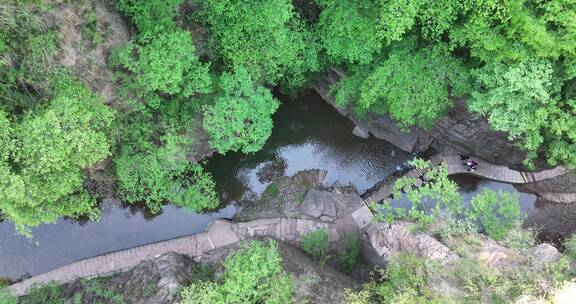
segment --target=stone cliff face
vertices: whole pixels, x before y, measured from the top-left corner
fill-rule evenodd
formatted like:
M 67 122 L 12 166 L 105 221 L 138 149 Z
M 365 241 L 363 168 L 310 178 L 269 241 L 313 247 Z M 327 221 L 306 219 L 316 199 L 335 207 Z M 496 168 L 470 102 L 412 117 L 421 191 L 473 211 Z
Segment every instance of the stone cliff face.
M 358 118 L 350 107 L 340 108 L 335 106 L 333 98 L 330 94 L 330 86 L 337 83 L 344 73 L 336 68 L 329 72 L 327 77 L 315 84 L 314 89 L 329 103 L 334 105 L 341 114 L 347 116 L 359 127 L 368 131 L 376 137 L 387 141 L 408 152 L 423 151 L 431 147 L 439 151 L 447 149 L 452 149 L 462 154 L 477 156 L 497 164 L 511 166 L 519 166 L 525 158 L 525 153 L 516 148 L 513 143 L 509 142 L 505 133 L 492 130 L 488 122 L 484 119 L 468 112 L 464 100 L 455 98 L 453 108 L 447 116 L 438 120 L 430 130 L 413 127 L 406 131 L 400 130 L 393 120 L 388 115 L 376 115 L 369 112 L 364 118 Z

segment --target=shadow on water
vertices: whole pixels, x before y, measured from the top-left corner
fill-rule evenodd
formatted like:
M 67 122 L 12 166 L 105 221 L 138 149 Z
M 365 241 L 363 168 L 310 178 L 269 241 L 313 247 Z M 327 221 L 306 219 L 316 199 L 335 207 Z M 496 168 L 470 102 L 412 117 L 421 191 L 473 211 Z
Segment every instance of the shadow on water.
M 280 97 L 284 102 L 282 106 L 274 116 L 274 127 L 272 135 L 261 151 L 254 154 L 229 153 L 212 157 L 206 165 L 206 169 L 213 174 L 224 202 L 239 202 L 259 194 L 275 179 L 284 175 L 292 175 L 299 171 L 309 169 L 321 169 L 329 171 L 325 181 L 326 186 L 338 181 L 343 184 L 352 184 L 362 193 L 395 171 L 396 166 L 405 162 L 411 155 L 386 142 L 375 138 L 363 139 L 356 137 L 352 134 L 353 124 L 321 99 L 315 92 L 310 92 L 295 99 Z

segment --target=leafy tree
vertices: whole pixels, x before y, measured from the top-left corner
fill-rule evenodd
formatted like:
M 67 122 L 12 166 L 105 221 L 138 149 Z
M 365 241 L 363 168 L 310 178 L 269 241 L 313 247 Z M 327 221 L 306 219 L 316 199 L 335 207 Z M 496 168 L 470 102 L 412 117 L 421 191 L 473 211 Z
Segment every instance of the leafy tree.
M 293 284 L 288 276 L 282 270 L 281 257 L 275 241 L 270 241 L 267 246 L 257 241 L 252 241 L 227 257 L 224 266 L 224 273 L 217 283 L 211 282 L 197 282 L 184 289 L 182 293 L 182 304 L 197 304 L 212 303 L 216 304 L 233 303 L 271 303 L 278 304 L 291 302 L 293 288 Z
M 522 62 L 512 64 L 498 63 L 489 64 L 473 72 L 476 88 L 469 103 L 469 108 L 473 111 L 486 115 L 492 126 L 497 130 L 508 132 L 511 140 L 518 140 L 522 148 L 529 152 L 530 159 L 535 158 L 539 149 L 544 146 L 547 151 L 547 157 L 550 164 L 561 163 L 576 165 L 576 100 L 560 100 L 560 87 L 552 63 L 546 60 L 538 59 L 530 59 Z
M 117 8 L 125 15 L 130 17 L 134 23 L 138 28 L 140 32 L 144 33 L 161 29 L 168 30 L 175 28 L 175 25 L 173 19 L 177 15 L 178 9 L 183 0 L 118 0 L 116 3 Z
M 534 1 L 528 2 L 521 0 L 507 1 L 503 2 L 491 0 L 463 0 L 462 22 L 453 28 L 450 36 L 456 44 L 469 47 L 472 55 L 481 59 L 486 62 L 500 61 L 505 59 L 518 60 L 525 60 L 532 56 L 551 58 L 555 59 L 563 55 L 573 58 L 576 47 L 576 27 L 574 27 L 574 21 L 576 17 L 576 5 L 571 0 L 541 1 Z
M 209 65 L 201 63 L 195 54 L 195 48 L 189 33 L 183 30 L 174 30 L 160 33 L 146 32 L 140 35 L 137 43 L 131 43 L 126 46 L 115 51 L 111 58 L 111 63 L 115 66 L 122 66 L 132 74 L 125 77 L 129 89 L 141 97 L 145 98 L 148 104 L 154 108 L 158 107 L 159 97 L 148 94 L 153 93 L 162 93 L 177 96 L 188 97 L 195 93 L 209 93 L 211 89 L 211 80 L 209 72 Z
M 271 116 L 276 110 L 279 104 L 268 89 L 254 83 L 246 69 L 239 68 L 232 74 L 224 73 L 220 80 L 221 93 L 214 105 L 205 107 L 203 124 L 204 128 L 211 136 L 210 143 L 220 154 L 229 151 L 236 151 L 240 150 L 245 153 L 251 153 L 260 150 L 271 134 L 273 125 Z
M 474 197 L 471 203 L 471 208 L 469 212 L 469 217 L 478 221 L 486 232 L 488 236 L 496 240 L 504 238 L 507 232 L 515 227 L 520 225 L 523 217 L 519 205 L 519 197 L 517 193 L 505 192 L 502 191 L 496 192 L 486 187 L 481 193 Z
M 226 66 L 232 70 L 243 66 L 256 81 L 277 84 L 281 79 L 289 78 L 288 82 L 291 87 L 300 87 L 304 82 L 304 73 L 317 70 L 317 64 L 315 41 L 302 22 L 295 13 L 291 0 L 258 0 L 247 3 L 241 0 L 209 0 L 203 2 L 205 19 L 208 25 L 218 53 Z
M 452 105 L 449 95 L 464 95 L 468 90 L 468 75 L 467 71 L 457 58 L 451 57 L 443 47 L 415 49 L 408 44 L 392 50 L 386 59 L 361 77 L 352 79 L 362 82 L 358 85 L 346 85 L 346 78 L 343 85 L 349 90 L 356 88 L 360 93 L 342 93 L 337 100 L 341 102 L 347 102 L 346 97 L 358 96 L 357 107 L 364 111 L 389 114 L 402 126 L 420 125 L 427 128 L 438 118 L 449 110 Z
M 135 151 L 133 146 L 127 145 L 123 148 L 119 157 L 115 159 L 116 169 L 119 179 L 119 189 L 123 198 L 130 203 L 143 202 L 153 214 L 161 211 L 163 202 L 169 201 L 179 207 L 186 207 L 197 212 L 207 209 L 214 209 L 220 204 L 215 191 L 215 184 L 210 174 L 204 172 L 199 164 L 192 163 L 187 160 L 186 148 L 190 146 L 189 140 L 182 136 L 175 136 L 167 133 L 162 139 L 163 145 L 159 147 L 151 147 L 148 151 L 139 153 Z
M 414 162 L 415 169 L 426 170 L 426 179 L 432 181 L 415 188 L 416 181 L 414 178 L 407 176 L 400 178 L 394 183 L 393 192 L 393 197 L 396 201 L 405 196 L 412 204 L 411 208 L 408 210 L 401 208 L 394 208 L 387 201 L 380 207 L 373 208 L 380 211 L 375 215 L 378 220 L 384 220 L 389 223 L 397 219 L 407 218 L 416 222 L 423 226 L 430 224 L 439 219 L 443 212 L 448 212 L 450 216 L 458 216 L 462 211 L 461 204 L 462 198 L 461 198 L 457 184 L 453 181 L 449 179 L 447 167 L 444 165 L 434 167 L 430 162 L 418 158 Z M 431 209 L 426 204 L 433 201 L 434 205 Z
M 0 155 L 4 158 L 0 160 L 0 208 L 3 217 L 13 222 L 21 232 L 26 233 L 28 227 L 33 227 L 43 223 L 50 223 L 63 216 L 75 217 L 85 215 L 97 218 L 98 214 L 94 199 L 90 198 L 83 189 L 83 169 L 99 162 L 109 155 L 109 143 L 105 132 L 111 126 L 112 114 L 91 92 L 81 85 L 66 78 L 55 87 L 59 94 L 45 107 L 26 114 L 20 123 L 9 123 L 6 118 L 0 118 L 0 122 L 4 127 L 1 134 Z
M 319 2 L 322 8 L 317 27 L 318 35 L 331 61 L 337 64 L 344 63 L 350 63 L 369 64 L 373 59 L 375 54 L 379 52 L 383 45 L 381 37 L 374 34 L 378 24 L 377 11 L 369 4 L 363 1 L 345 0 L 340 1 L 324 0 Z

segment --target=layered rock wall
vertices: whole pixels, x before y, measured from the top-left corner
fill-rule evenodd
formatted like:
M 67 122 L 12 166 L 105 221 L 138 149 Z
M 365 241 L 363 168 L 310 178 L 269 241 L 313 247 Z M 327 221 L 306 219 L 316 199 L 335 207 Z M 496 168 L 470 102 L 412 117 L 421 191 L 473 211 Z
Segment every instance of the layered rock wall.
M 429 131 L 414 127 L 406 131 L 401 130 L 389 116 L 370 113 L 361 118 L 357 117 L 351 107 L 342 108 L 335 106 L 334 99 L 330 93 L 330 87 L 338 82 L 344 74 L 341 70 L 333 69 L 328 73 L 327 77 L 315 84 L 314 89 L 329 103 L 333 105 L 343 115 L 347 116 L 360 128 L 368 131 L 376 137 L 387 141 L 408 152 L 423 151 L 432 146 L 439 151 L 444 151 L 447 147 L 453 149 L 462 154 L 478 156 L 500 165 L 517 166 L 525 159 L 525 153 L 516 148 L 513 143 L 509 142 L 505 133 L 492 130 L 488 122 L 484 119 L 468 112 L 464 99 L 454 98 L 454 107 L 446 116 L 438 120 Z

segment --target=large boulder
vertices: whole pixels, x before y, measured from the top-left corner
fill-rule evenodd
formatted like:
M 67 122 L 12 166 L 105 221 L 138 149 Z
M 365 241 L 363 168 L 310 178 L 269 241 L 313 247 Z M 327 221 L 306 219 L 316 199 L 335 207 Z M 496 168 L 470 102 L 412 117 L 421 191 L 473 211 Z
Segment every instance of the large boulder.
M 391 224 L 383 223 L 378 223 L 370 225 L 362 235 L 363 253 L 366 260 L 373 264 L 385 266 L 390 258 L 402 252 L 409 252 L 427 259 L 439 261 L 445 263 L 455 259 L 456 255 L 450 251 L 450 249 L 429 235 L 415 231 L 415 224 L 401 221 L 397 221 Z

